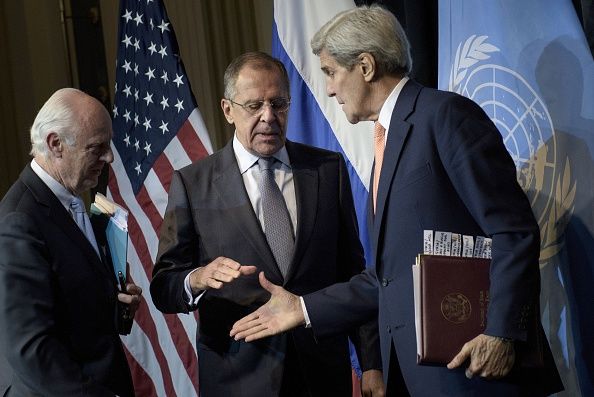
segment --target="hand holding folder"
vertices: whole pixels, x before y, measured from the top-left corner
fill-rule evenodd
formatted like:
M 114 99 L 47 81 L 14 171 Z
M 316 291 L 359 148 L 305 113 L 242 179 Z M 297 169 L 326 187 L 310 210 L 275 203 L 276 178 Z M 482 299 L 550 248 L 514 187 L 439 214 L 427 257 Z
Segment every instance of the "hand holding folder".
M 103 215 L 109 217 L 105 233 L 114 269 L 116 279 L 119 283 L 118 272 L 121 272 L 125 279 L 126 271 L 128 239 L 128 224 L 127 226 L 128 211 L 100 193 L 96 193 L 95 200 L 91 205 L 91 213 L 97 215 Z
M 91 205 L 91 213 L 100 216 L 105 216 L 109 217 L 105 231 L 106 238 L 113 265 L 115 276 L 121 293 L 128 294 L 126 283 L 127 250 L 128 244 L 128 228 L 127 223 L 128 211 L 123 208 L 100 193 L 96 193 L 95 200 Z M 120 334 L 129 334 L 131 329 L 133 318 L 128 304 L 118 302 L 118 330 Z

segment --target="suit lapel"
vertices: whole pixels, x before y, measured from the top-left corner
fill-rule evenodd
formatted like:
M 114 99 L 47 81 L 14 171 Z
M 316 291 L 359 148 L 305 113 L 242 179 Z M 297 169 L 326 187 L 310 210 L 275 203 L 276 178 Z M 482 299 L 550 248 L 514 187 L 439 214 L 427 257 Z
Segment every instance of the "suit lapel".
M 276 279 L 282 279 L 282 276 L 269 247 L 259 221 L 254 212 L 235 158 L 231 142 L 223 148 L 220 158 L 215 170 L 213 180 L 213 185 L 224 208 L 233 209 L 229 217 L 242 232 L 246 240 L 262 258 L 262 264 L 252 264 L 260 267 L 265 265 L 266 269 L 260 269 L 268 273 L 272 272 Z
M 406 121 L 408 117 L 414 110 L 416 99 L 422 87 L 414 81 L 410 80 L 404 86 L 398 97 L 391 119 L 378 188 L 377 197 L 377 206 L 373 224 L 373 245 L 375 249 L 375 259 L 376 267 L 379 262 L 378 251 L 380 248 L 379 243 L 383 222 L 383 216 L 394 178 L 404 145 L 408 136 L 411 132 L 412 124 Z
M 96 252 L 90 242 L 89 242 L 72 217 L 53 193 L 41 180 L 28 165 L 22 173 L 22 177 L 24 182 L 32 192 L 39 204 L 43 206 L 47 216 L 50 222 L 57 225 L 72 241 L 74 246 L 78 248 L 87 259 L 87 262 L 93 270 L 100 273 L 101 275 L 113 278 L 106 265 L 102 263 Z
M 290 158 L 296 197 L 297 215 L 297 223 L 296 238 L 293 258 L 286 278 L 287 280 L 295 273 L 308 244 L 315 224 L 318 198 L 318 175 L 317 170 L 302 162 L 302 157 L 296 147 L 292 142 L 287 141 L 286 146 Z

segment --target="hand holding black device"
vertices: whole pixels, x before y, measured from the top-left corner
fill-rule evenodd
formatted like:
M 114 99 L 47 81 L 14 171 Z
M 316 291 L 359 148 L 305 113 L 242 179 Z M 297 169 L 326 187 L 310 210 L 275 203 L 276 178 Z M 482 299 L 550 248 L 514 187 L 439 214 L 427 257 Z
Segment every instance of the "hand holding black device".
M 122 335 L 128 335 L 131 331 L 133 319 L 130 313 L 130 309 L 128 304 L 118 301 L 118 317 L 117 321 L 118 333 Z M 120 293 L 128 294 L 126 287 L 125 279 L 123 273 L 120 271 L 118 271 L 118 277 Z

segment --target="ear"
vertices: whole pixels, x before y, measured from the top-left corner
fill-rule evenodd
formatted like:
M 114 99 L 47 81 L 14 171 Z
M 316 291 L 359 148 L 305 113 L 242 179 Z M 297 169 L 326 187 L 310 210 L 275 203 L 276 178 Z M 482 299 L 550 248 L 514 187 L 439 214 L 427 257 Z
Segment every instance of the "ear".
M 377 72 L 375 59 L 372 54 L 365 52 L 359 55 L 359 62 L 356 66 L 361 70 L 362 75 L 366 82 L 371 82 L 375 77 Z
M 231 114 L 231 103 L 226 99 L 221 99 L 221 107 L 223 111 L 224 115 L 226 119 L 229 124 L 234 124 L 233 118 Z
M 58 134 L 54 132 L 50 132 L 46 137 L 46 144 L 51 155 L 57 158 L 61 158 L 64 144 Z

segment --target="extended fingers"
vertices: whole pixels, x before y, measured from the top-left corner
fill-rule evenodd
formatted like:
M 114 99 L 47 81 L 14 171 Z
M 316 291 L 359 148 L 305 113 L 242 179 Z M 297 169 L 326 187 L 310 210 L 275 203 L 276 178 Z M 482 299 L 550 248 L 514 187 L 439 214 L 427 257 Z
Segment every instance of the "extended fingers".
M 242 266 L 237 262 L 229 258 L 222 257 L 218 257 L 206 266 L 197 269 L 190 277 L 192 288 L 196 290 L 195 292 L 209 288 L 220 289 L 225 283 L 229 283 L 243 275 L 253 274 L 256 270 L 256 266 Z
M 461 365 L 470 357 L 470 363 L 465 373 L 467 378 L 471 378 L 477 374 L 486 379 L 497 379 L 506 376 L 512 369 L 515 359 L 515 354 L 513 342 L 505 341 L 499 338 L 481 334 L 472 340 L 466 343 L 462 349 L 448 365 L 449 370 L 455 368 Z
M 464 363 L 470 356 L 472 350 L 472 346 L 470 342 L 466 342 L 458 354 L 447 364 L 447 368 L 449 369 L 453 369 L 458 367 Z

